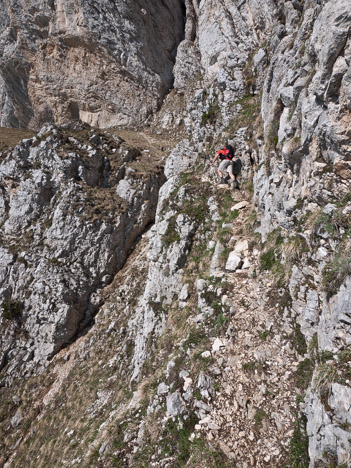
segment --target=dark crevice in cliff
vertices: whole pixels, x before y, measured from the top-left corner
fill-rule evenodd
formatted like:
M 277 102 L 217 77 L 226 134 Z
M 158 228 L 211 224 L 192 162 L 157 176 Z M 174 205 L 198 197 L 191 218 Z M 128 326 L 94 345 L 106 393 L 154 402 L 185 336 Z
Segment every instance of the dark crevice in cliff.
M 138 244 L 142 240 L 142 236 L 148 232 L 154 224 L 154 218 L 137 234 L 132 243 L 126 255 L 122 265 L 115 273 L 112 277 L 110 282 L 102 287 L 99 287 L 91 293 L 89 300 L 88 306 L 86 310 L 84 319 L 80 323 L 75 335 L 56 352 L 55 355 L 61 350 L 69 347 L 80 338 L 86 335 L 95 325 L 95 317 L 99 312 L 101 308 L 105 303 L 108 299 L 108 295 L 101 300 L 98 305 L 92 305 L 91 298 L 92 294 L 96 293 L 100 293 L 104 294 L 104 288 L 109 287 L 118 273 L 122 271 L 126 263 Z
M 91 328 L 95 325 L 95 317 L 106 300 L 103 297 L 99 298 L 97 304 L 93 304 L 93 296 L 103 294 L 103 290 L 111 284 L 118 273 L 122 270 L 128 259 L 145 233 L 149 230 L 154 223 L 158 201 L 158 194 L 162 186 L 167 180 L 163 172 L 159 174 L 157 179 L 153 181 L 155 187 L 157 187 L 157 196 L 151 209 L 151 216 L 146 220 L 140 228 L 130 234 L 128 239 L 125 236 L 125 243 L 123 252 L 115 252 L 119 257 L 112 273 L 111 273 L 109 281 L 102 283 L 102 278 L 97 278 L 89 294 L 83 317 L 79 323 L 76 331 L 69 341 L 57 348 L 51 357 L 51 359 L 62 349 L 70 346 L 78 339 L 88 333 Z M 130 223 L 131 221 L 132 214 L 126 214 L 126 223 Z M 134 216 L 138 216 L 136 212 Z M 124 232 L 128 232 L 126 228 Z

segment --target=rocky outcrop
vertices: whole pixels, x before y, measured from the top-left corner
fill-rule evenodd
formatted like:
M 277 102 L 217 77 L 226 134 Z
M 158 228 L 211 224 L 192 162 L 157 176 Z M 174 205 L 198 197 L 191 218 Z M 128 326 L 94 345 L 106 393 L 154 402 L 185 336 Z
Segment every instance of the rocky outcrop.
M 175 295 L 179 295 L 182 288 L 183 268 L 190 250 L 196 227 L 194 219 L 181 212 L 181 202 L 178 206 L 178 210 L 166 208 L 178 189 L 179 181 L 178 175 L 193 166 L 196 160 L 197 153 L 189 152 L 189 141 L 183 141 L 173 151 L 167 161 L 164 173 L 169 177 L 167 181 L 160 190 L 158 207 L 154 226 L 151 228 L 150 241 L 150 250 L 147 256 L 150 262 L 146 282 L 145 291 L 140 299 L 135 316 L 131 322 L 130 326 L 135 336 L 135 353 L 133 357 L 134 369 L 132 380 L 139 378 L 141 368 L 144 363 L 149 352 L 147 347 L 148 337 L 160 335 L 164 331 L 167 315 L 165 311 L 171 304 Z
M 134 2 L 58 1 L 44 0 L 25 2 L 6 1 L 1 7 L 0 63 L 1 115 L 0 125 L 5 126 L 39 128 L 45 122 L 64 123 L 68 120 L 77 119 L 99 127 L 126 126 L 143 122 L 158 109 L 163 98 L 173 84 L 172 70 L 178 44 L 182 38 L 184 27 L 181 0 L 169 0 L 156 7 L 154 2 Z
M 350 25 L 348 2 L 338 1 L 338 14 L 331 3 L 327 3 L 324 7 L 306 3 L 302 24 L 295 39 L 292 32 L 283 39 L 274 53 L 274 59 L 271 63 L 265 84 L 262 102 L 262 112 L 267 137 L 270 141 L 271 147 L 278 144 L 280 160 L 274 153 L 262 152 L 261 156 L 270 166 L 271 173 L 268 178 L 263 166 L 257 175 L 258 195 L 258 204 L 263 213 L 262 232 L 266 231 L 272 219 L 279 215 L 279 224 L 288 224 L 291 217 L 291 207 L 297 199 L 309 197 L 314 200 L 322 193 L 325 200 L 334 196 L 330 191 L 324 189 L 314 180 L 316 171 L 321 169 L 320 163 L 331 164 L 346 159 L 349 151 L 348 124 L 346 119 L 348 94 L 347 81 L 346 64 L 349 59 L 349 45 L 348 36 Z M 279 184 L 283 172 L 285 176 L 283 182 L 278 191 L 271 190 L 273 186 Z M 282 201 L 284 209 L 275 209 Z M 335 80 L 339 81 L 334 87 Z
M 111 282 L 117 271 L 122 267 L 135 240 L 154 219 L 159 189 L 163 182 L 162 170 L 155 161 L 150 163 L 145 173 L 140 172 L 137 161 L 141 156 L 140 152 L 124 145 L 117 137 L 87 129 L 70 136 L 65 130 L 45 126 L 35 138 L 24 141 L 6 156 L 0 167 L 2 182 L 1 203 L 2 207 L 1 270 L 2 274 L 0 288 L 2 298 L 1 335 L 1 360 L 7 380 L 46 365 L 49 359 L 91 321 L 102 300 L 98 291 Z
M 350 465 L 351 459 L 349 447 L 349 441 L 351 389 L 336 383 L 332 383 L 328 396 L 321 399 L 314 395 L 310 395 L 307 401 L 306 413 L 308 417 L 307 430 L 309 438 L 309 447 L 312 467 L 321 466 L 325 466 L 325 462 L 336 463 L 342 463 L 346 466 Z
M 347 172 L 350 146 L 347 74 L 350 60 L 350 11 L 348 2 L 341 0 L 337 2 L 305 2 L 302 10 L 294 9 L 286 16 L 286 36 L 278 43 L 270 43 L 271 62 L 268 68 L 262 96 L 262 114 L 264 123 L 265 145 L 259 152 L 258 160 L 261 164 L 255 176 L 256 200 L 261 222 L 259 229 L 265 240 L 275 228 L 291 238 L 298 236 L 293 249 L 287 238 L 284 261 L 299 263 L 293 268 L 289 283 L 293 311 L 311 347 L 317 346 L 320 353 L 328 352 L 335 358 L 332 365 L 338 370 L 333 374 L 326 370 L 324 394 L 320 395 L 312 383 L 307 398 L 307 429 L 310 437 L 310 466 L 325 466 L 329 463 L 349 464 L 350 445 L 340 429 L 341 419 L 347 417 L 344 409 L 331 404 L 333 392 L 341 392 L 345 398 L 345 405 L 349 405 L 347 382 L 343 379 L 338 356 L 348 349 L 350 336 L 350 323 L 347 310 L 349 293 L 348 244 L 348 225 L 344 218 L 349 209 L 347 195 L 351 189 Z M 316 365 L 317 375 L 322 370 Z M 338 414 L 334 421 L 333 413 Z
M 202 70 L 202 80 L 187 102 L 184 120 L 187 131 L 193 135 L 197 150 L 205 152 L 223 138 L 230 139 L 244 161 L 244 175 L 249 173 L 249 159 L 257 164 L 253 180 L 259 224 L 257 228 L 271 253 L 284 264 L 286 287 L 290 292 L 285 314 L 292 314 L 311 348 L 317 347 L 319 353 L 332 352 L 339 374 L 330 377 L 330 385 L 337 381 L 347 391 L 339 356 L 348 350 L 350 333 L 348 306 L 350 266 L 348 256 L 350 175 L 348 161 L 350 152 L 348 78 L 350 63 L 350 8 L 346 0 L 336 2 L 285 2 L 280 5 L 266 2 L 263 9 L 260 2 L 221 2 L 199 6 L 192 14 L 197 18 L 195 33 L 190 18 L 188 24 L 192 33 L 180 47 L 175 70 L 175 87 L 183 93 L 182 81 L 191 84 L 178 70 L 182 70 L 183 48 L 189 50 L 187 57 L 194 66 L 200 62 Z M 351 449 L 345 438 L 343 450 L 338 449 L 338 438 L 329 433 L 330 429 L 317 415 L 307 411 L 309 433 L 325 432 L 327 439 L 335 444 L 327 449 L 339 463 L 350 463 L 345 454 Z M 323 461 L 322 445 L 313 443 L 310 448 L 311 467 Z M 263 94 L 259 104 L 262 121 L 256 120 L 254 95 L 261 89 Z M 240 257 L 234 251 L 229 259 L 228 268 L 234 270 L 240 265 Z M 311 384 L 307 399 L 321 402 L 315 387 Z M 272 239 L 279 233 L 284 240 L 281 248 L 272 247 Z

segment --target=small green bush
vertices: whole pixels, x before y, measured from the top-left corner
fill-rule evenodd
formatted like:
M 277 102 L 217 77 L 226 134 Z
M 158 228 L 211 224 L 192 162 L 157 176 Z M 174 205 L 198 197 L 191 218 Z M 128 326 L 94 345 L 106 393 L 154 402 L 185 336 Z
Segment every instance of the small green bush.
M 315 222 L 314 231 L 316 234 L 321 231 L 324 231 L 328 233 L 328 234 L 332 236 L 334 234 L 335 230 L 334 223 L 333 225 L 332 219 L 328 214 L 321 212 L 321 213 Z
M 28 263 L 26 259 L 22 257 L 18 257 L 17 260 L 17 262 L 21 263 L 26 267 L 28 267 Z
M 314 364 L 311 359 L 306 359 L 302 361 L 298 364 L 298 366 L 296 376 L 296 385 L 299 389 L 304 390 L 308 387 L 312 379 L 313 372 L 314 368 Z
M 250 372 L 254 371 L 257 367 L 257 361 L 249 361 L 242 364 L 242 369 L 246 372 Z
M 321 363 L 318 367 L 315 374 L 314 378 L 314 382 L 313 382 L 315 390 L 319 390 L 320 393 L 326 393 L 332 383 L 337 381 L 339 377 L 338 372 L 334 364 Z
M 219 103 L 215 103 L 211 105 L 208 111 L 208 112 L 203 113 L 202 117 L 201 122 L 202 125 L 206 125 L 208 123 L 215 123 L 219 114 L 220 114 L 220 108 L 218 104 Z
M 338 358 L 339 362 L 343 364 L 351 361 L 351 350 L 344 350 L 339 353 Z
M 229 214 L 228 212 L 228 221 L 232 221 L 236 219 L 239 215 L 239 211 L 237 210 L 233 210 L 232 212 L 231 210 Z
M 1 306 L 2 312 L 3 317 L 7 320 L 14 320 L 19 318 L 21 313 L 21 304 L 17 301 L 4 301 Z
M 189 468 L 195 468 L 201 466 L 205 467 L 226 468 L 233 467 L 233 463 L 229 462 L 223 452 L 219 450 L 217 451 L 202 438 L 197 438 L 192 442 L 191 451 L 191 457 L 186 466 Z
M 267 138 L 268 136 L 268 142 L 270 147 L 274 147 L 275 148 L 278 143 L 278 135 L 279 125 L 279 121 L 275 120 L 273 120 L 269 128 Z
M 186 339 L 183 343 L 183 348 L 186 352 L 189 348 L 193 348 L 197 346 L 202 342 L 206 340 L 207 342 L 207 337 L 204 332 L 203 330 L 194 328 L 194 329 L 190 330 L 190 331 Z
M 256 412 L 254 417 L 255 423 L 257 427 L 261 427 L 262 425 L 263 420 L 268 417 L 267 413 L 263 410 L 262 409 L 258 409 Z
M 214 324 L 214 325 L 218 331 L 224 328 L 227 323 L 227 317 L 222 313 L 224 312 L 220 312 L 216 317 Z
M 176 421 L 168 420 L 162 435 L 162 438 L 159 442 L 163 455 L 174 457 L 176 463 L 172 466 L 179 467 L 185 466 L 191 454 L 191 443 L 189 440 L 190 435 L 194 430 L 195 425 L 198 420 L 195 414 L 191 413 L 187 419 L 182 421 L 180 426 Z
M 328 351 L 322 351 L 319 355 L 319 360 L 321 363 L 325 363 L 325 362 L 333 359 L 334 355 L 332 352 Z
M 281 275 L 281 264 L 280 260 L 281 256 L 281 246 L 284 240 L 279 229 L 276 229 L 269 234 L 265 243 L 265 250 L 261 253 L 260 258 L 260 270 L 266 270 L 273 271 L 274 274 Z
M 259 337 L 264 341 L 266 341 L 269 336 L 273 336 L 271 335 L 273 334 L 271 330 L 264 330 L 264 331 L 259 333 Z
M 49 261 L 49 263 L 55 266 L 60 266 L 61 264 L 61 263 L 56 257 L 52 257 Z
M 328 298 L 329 298 L 337 293 L 347 277 L 351 275 L 351 253 L 349 249 L 344 250 L 346 251 L 339 250 L 341 251 L 335 255 L 334 259 L 329 262 L 324 268 L 322 272 L 322 280 L 325 292 L 327 293 Z
M 275 250 L 276 249 L 272 248 L 265 252 L 260 255 L 260 269 L 263 270 L 272 270 L 273 266 L 274 265 L 276 260 L 275 257 Z
M 346 194 L 342 199 L 338 205 L 341 207 L 343 207 L 347 205 L 351 200 L 351 194 L 350 192 Z
M 190 217 L 199 223 L 204 223 L 208 217 L 209 209 L 207 203 L 208 199 L 206 195 L 200 195 L 195 199 L 190 199 L 185 202 L 182 208 L 182 212 Z
M 308 468 L 309 464 L 308 445 L 308 437 L 306 433 L 306 425 L 307 421 L 305 417 L 297 415 L 294 427 L 294 431 L 290 442 L 289 457 L 289 468 Z
M 294 347 L 298 353 L 299 354 L 303 356 L 307 353 L 307 346 L 306 342 L 305 337 L 302 333 L 300 324 L 299 324 L 295 322 L 294 327 L 294 331 L 292 335 L 292 340 Z
M 162 238 L 162 240 L 163 244 L 167 247 L 176 242 L 180 243 L 180 236 L 176 228 L 176 217 L 174 216 L 169 220 L 168 224 L 167 229 L 165 233 Z

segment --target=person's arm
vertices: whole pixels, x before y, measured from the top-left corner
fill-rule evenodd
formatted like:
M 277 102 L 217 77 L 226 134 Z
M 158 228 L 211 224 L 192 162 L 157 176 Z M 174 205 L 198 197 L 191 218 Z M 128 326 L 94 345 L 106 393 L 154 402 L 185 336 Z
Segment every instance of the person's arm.
M 219 154 L 217 153 L 210 164 L 211 167 L 214 163 L 215 163 L 219 156 Z

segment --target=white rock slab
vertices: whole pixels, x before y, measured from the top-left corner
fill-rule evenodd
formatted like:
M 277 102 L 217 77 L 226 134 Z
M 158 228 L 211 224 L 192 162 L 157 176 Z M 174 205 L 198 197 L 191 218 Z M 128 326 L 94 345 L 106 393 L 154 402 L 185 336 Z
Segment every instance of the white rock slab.
M 231 211 L 238 210 L 242 209 L 248 206 L 249 204 L 249 202 L 247 201 L 243 201 L 241 202 L 240 202 L 234 205 L 231 209 Z
M 248 249 L 248 241 L 246 240 L 241 241 L 237 242 L 234 248 L 235 253 L 236 252 L 240 252 L 247 251 Z
M 240 268 L 243 263 L 241 257 L 237 255 L 237 252 L 233 251 L 229 254 L 229 255 L 225 268 L 226 271 L 230 272 L 234 272 L 238 269 Z
M 243 269 L 247 269 L 250 268 L 250 263 L 248 258 L 246 257 L 244 260 L 243 264 L 241 268 Z
M 215 353 L 223 348 L 225 348 L 225 343 L 221 340 L 218 338 L 216 338 L 212 346 L 212 349 Z

